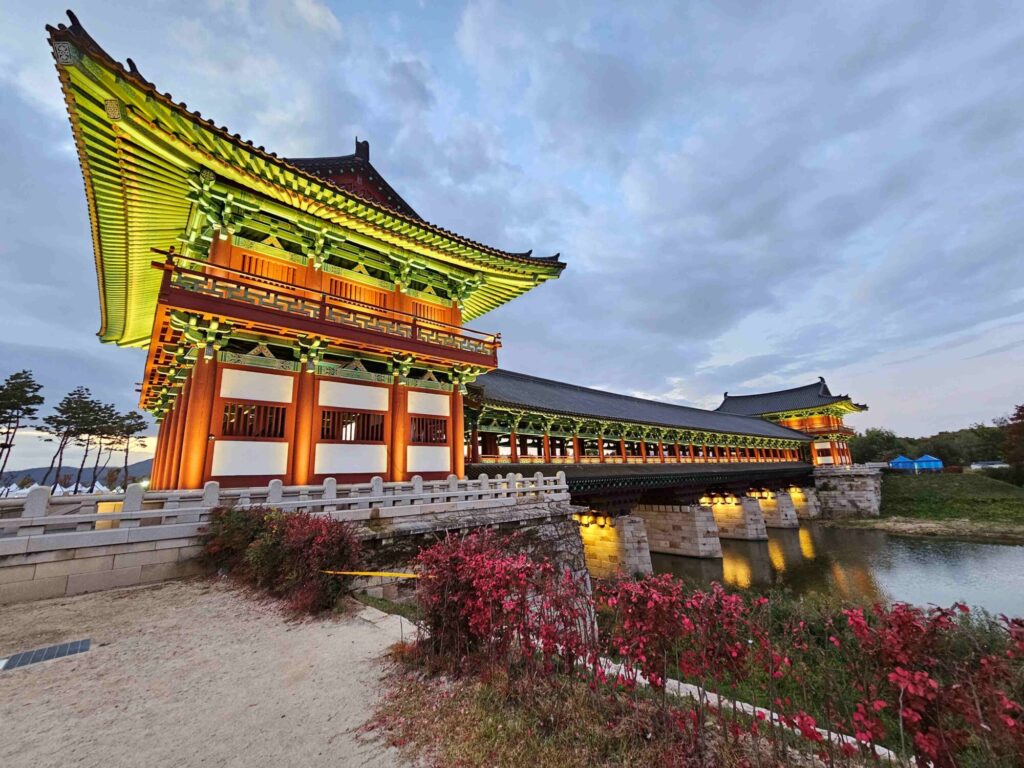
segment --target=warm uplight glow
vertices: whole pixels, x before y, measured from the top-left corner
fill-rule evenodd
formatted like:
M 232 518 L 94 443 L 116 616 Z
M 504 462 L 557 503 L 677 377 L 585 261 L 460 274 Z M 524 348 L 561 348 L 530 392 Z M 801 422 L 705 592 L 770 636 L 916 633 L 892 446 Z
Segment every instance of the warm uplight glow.
M 784 573 L 786 569 L 786 564 L 784 555 L 781 547 L 777 541 L 773 539 L 768 541 L 768 552 L 771 563 L 775 571 L 779 573 Z
M 812 537 L 810 531 L 804 528 L 800 528 L 799 533 L 799 543 L 801 552 L 804 558 L 809 560 L 813 560 L 816 558 L 816 554 Z
M 723 579 L 727 584 L 741 588 L 749 588 L 752 583 L 752 571 L 749 563 L 743 558 L 726 552 L 723 556 Z

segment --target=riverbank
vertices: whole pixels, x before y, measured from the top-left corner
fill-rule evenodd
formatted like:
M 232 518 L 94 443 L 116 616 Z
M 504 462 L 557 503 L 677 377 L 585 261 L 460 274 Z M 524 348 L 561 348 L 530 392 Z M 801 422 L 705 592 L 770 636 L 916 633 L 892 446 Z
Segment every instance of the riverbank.
M 894 535 L 950 538 L 959 540 L 998 543 L 1024 544 L 1024 489 L 980 474 L 954 474 L 900 475 L 887 473 L 883 476 L 881 514 L 878 518 L 853 518 L 822 521 L 825 525 L 881 530 Z
M 264 600 L 219 581 L 202 579 L 90 594 L 0 608 L 0 657 L 57 643 L 90 638 L 91 650 L 77 655 L 0 672 L 0 717 L 5 735 L 0 741 L 0 765 L 11 768 L 43 766 L 249 766 L 371 766 L 379 768 L 407 765 L 396 750 L 360 735 L 360 729 L 381 692 L 380 655 L 412 631 L 399 618 L 357 605 L 349 615 L 298 621 L 287 618 L 277 602 Z

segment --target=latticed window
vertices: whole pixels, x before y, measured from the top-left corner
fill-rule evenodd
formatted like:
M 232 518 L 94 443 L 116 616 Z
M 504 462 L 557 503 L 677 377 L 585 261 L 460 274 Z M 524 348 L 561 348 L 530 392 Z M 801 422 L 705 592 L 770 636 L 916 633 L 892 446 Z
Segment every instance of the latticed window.
M 447 444 L 447 420 L 443 418 L 422 417 L 417 416 L 411 418 L 410 442 L 422 444 Z
M 371 442 L 380 443 L 384 442 L 384 414 L 374 413 L 351 412 L 337 409 L 324 409 L 321 416 L 321 441 L 340 442 Z
M 229 403 L 224 405 L 221 433 L 222 437 L 241 437 L 280 438 L 284 437 L 286 414 L 286 408 L 281 406 Z

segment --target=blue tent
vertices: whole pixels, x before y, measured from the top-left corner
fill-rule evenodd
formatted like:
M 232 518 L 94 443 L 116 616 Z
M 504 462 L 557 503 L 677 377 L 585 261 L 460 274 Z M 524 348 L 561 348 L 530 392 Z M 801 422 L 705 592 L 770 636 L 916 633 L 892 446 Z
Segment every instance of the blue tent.
M 901 455 L 889 462 L 889 468 L 900 471 L 908 471 L 913 472 L 916 468 L 916 463 L 912 460 L 905 456 Z
M 943 462 L 936 457 L 926 454 L 913 461 L 916 466 L 916 471 L 941 471 L 943 468 Z

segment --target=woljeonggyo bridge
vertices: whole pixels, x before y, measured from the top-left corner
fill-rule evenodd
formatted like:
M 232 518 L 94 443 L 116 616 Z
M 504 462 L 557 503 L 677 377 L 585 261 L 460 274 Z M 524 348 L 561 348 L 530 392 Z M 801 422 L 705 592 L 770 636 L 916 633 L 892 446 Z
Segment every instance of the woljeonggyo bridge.
M 149 349 L 139 402 L 160 424 L 150 488 L 165 493 L 210 487 L 304 489 L 336 482 L 338 490 L 370 483 L 403 484 L 465 478 L 564 473 L 593 568 L 649 569 L 648 550 L 704 557 L 721 557 L 720 537 L 766 539 L 766 527 L 797 527 L 799 517 L 855 509 L 864 471 L 852 467 L 843 415 L 866 409 L 845 395 L 833 395 L 823 379 L 791 390 L 726 397 L 716 410 L 705 410 L 611 393 L 498 369 L 499 334 L 470 330 L 463 324 L 558 276 L 566 266 L 559 257 L 507 251 L 470 240 L 422 219 L 370 162 L 369 142 L 357 140 L 352 155 L 288 159 L 251 144 L 157 89 L 129 58 L 127 67 L 108 55 L 72 15 L 70 24 L 47 29 L 83 173 L 93 234 L 103 342 Z M 464 507 L 465 527 L 473 527 L 471 505 Z

